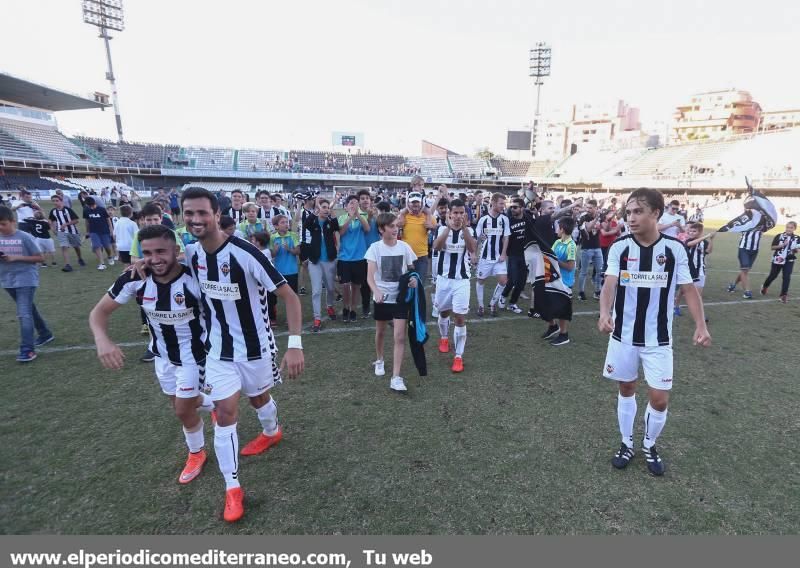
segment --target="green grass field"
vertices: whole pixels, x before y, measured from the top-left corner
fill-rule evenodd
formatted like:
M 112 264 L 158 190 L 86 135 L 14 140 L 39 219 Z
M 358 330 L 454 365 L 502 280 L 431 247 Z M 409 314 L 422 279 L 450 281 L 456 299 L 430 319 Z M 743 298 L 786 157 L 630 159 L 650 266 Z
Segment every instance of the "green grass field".
M 286 434 L 282 443 L 264 455 L 241 460 L 241 480 L 248 496 L 244 521 L 230 527 L 221 520 L 223 484 L 212 456 L 202 476 L 186 487 L 176 482 L 186 454 L 180 427 L 153 377 L 152 365 L 137 362 L 144 346 L 135 306 L 118 311 L 111 333 L 127 346 L 128 363 L 121 372 L 105 372 L 96 360 L 87 323 L 89 310 L 115 278 L 117 271 L 96 272 L 94 265 L 70 274 L 44 268 L 36 303 L 58 337 L 30 365 L 14 362 L 19 334 L 11 300 L 4 293 L 0 305 L 0 379 L 3 383 L 5 416 L 0 425 L 0 533 L 132 534 L 451 534 L 586 534 L 797 533 L 800 529 L 800 455 L 797 451 L 800 302 L 778 303 L 778 282 L 766 297 L 747 302 L 723 289 L 736 269 L 736 236 L 720 235 L 710 258 L 706 295 L 714 345 L 706 351 L 690 345 L 693 326 L 688 315 L 675 320 L 676 373 L 668 423 L 658 445 L 668 468 L 664 478 L 650 477 L 640 453 L 625 471 L 614 470 L 608 460 L 620 442 L 616 421 L 616 388 L 600 375 L 608 339 L 595 330 L 597 302 L 576 302 L 571 345 L 555 348 L 539 340 L 544 323 L 504 311 L 499 318 L 470 323 L 464 373 L 455 377 L 449 370 L 450 360 L 428 343 L 429 377 L 418 377 L 408 356 L 404 368 L 410 395 L 391 394 L 387 379 L 374 377 L 370 363 L 374 359 L 372 321 L 361 321 L 349 328 L 338 322 L 304 338 L 307 370 L 300 380 L 285 383 L 274 392 Z M 243 402 L 239 430 L 243 443 L 256 435 L 260 427 L 253 412 Z M 751 287 L 758 290 L 770 263 L 764 242 Z M 639 444 L 645 389 L 641 387 L 635 435 Z M 206 419 L 206 448 L 212 448 L 212 428 Z M 309 296 L 303 299 L 305 320 L 309 319 Z

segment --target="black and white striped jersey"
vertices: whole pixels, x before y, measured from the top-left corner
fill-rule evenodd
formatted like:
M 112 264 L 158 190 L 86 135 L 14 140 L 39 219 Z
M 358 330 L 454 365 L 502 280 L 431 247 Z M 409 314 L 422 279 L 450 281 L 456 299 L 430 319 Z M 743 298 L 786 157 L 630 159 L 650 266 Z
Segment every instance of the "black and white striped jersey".
M 739 243 L 738 248 L 749 251 L 758 251 L 762 234 L 762 231 L 758 230 L 750 230 L 742 233 Z
M 79 231 L 76 225 L 69 225 L 67 224 L 79 218 L 76 213 L 69 207 L 65 207 L 62 209 L 52 209 L 49 215 L 49 220 L 56 222 L 57 230 L 60 230 L 62 226 L 67 226 L 66 233 L 74 234 L 78 234 Z
M 301 211 L 300 218 L 300 223 L 298 227 L 297 226 L 297 231 L 300 235 L 300 240 L 301 244 L 311 244 L 311 232 L 307 229 L 305 229 L 307 219 L 314 215 L 313 211 L 309 211 L 304 206 Z
M 267 294 L 287 282 L 262 252 L 246 240 L 232 236 L 215 253 L 207 253 L 198 242 L 186 246 L 186 255 L 193 274 L 199 283 L 207 336 L 205 347 L 208 356 L 216 360 L 243 362 L 274 356 L 277 351 L 274 336 L 269 324 Z
M 606 276 L 619 277 L 613 311 L 614 327 L 612 338 L 625 344 L 644 347 L 667 346 L 672 343 L 672 323 L 676 286 L 693 283 L 693 279 L 685 245 L 677 239 L 661 234 L 659 240 L 647 247 L 640 246 L 632 234 L 616 240 L 609 249 Z
M 231 206 L 224 214 L 229 216 L 234 219 L 237 225 L 245 220 L 245 215 L 242 209 L 235 209 Z
M 705 257 L 707 253 L 707 247 L 708 243 L 705 239 L 693 246 L 687 248 L 687 252 L 689 260 L 691 273 L 696 281 L 702 279 L 705 275 L 706 271 L 705 266 Z
M 798 249 L 800 249 L 800 236 L 784 232 L 775 236 L 772 242 L 772 246 L 782 245 L 780 249 L 773 250 L 772 263 L 781 265 L 795 261 Z
M 447 237 L 444 249 L 440 250 L 436 264 L 436 274 L 449 279 L 460 280 L 470 278 L 470 265 L 467 253 L 466 245 L 462 231 L 467 230 L 474 238 L 474 231 L 469 227 L 453 231 L 452 229 Z M 447 227 L 440 227 L 437 233 L 437 237 L 449 230 Z
M 108 291 L 109 296 L 121 305 L 134 298 L 145 314 L 150 332 L 150 351 L 177 366 L 185 364 L 203 364 L 206 358 L 205 344 L 206 334 L 201 317 L 200 290 L 188 267 L 182 265 L 182 271 L 178 277 L 167 283 L 159 283 L 150 276 L 142 280 L 136 272 L 126 272 L 118 278 Z
M 272 222 L 273 218 L 278 215 L 284 215 L 290 218 L 288 211 L 283 207 L 277 207 L 273 206 L 268 208 L 260 207 L 258 209 L 257 218 L 260 220 L 265 221 L 271 232 L 275 232 L 275 228 Z
M 501 255 L 503 246 L 503 237 L 508 238 L 510 235 L 510 223 L 508 218 L 505 214 L 501 214 L 496 217 L 490 215 L 482 216 L 478 221 L 475 231 L 477 237 L 481 245 L 478 255 L 480 260 L 497 261 Z

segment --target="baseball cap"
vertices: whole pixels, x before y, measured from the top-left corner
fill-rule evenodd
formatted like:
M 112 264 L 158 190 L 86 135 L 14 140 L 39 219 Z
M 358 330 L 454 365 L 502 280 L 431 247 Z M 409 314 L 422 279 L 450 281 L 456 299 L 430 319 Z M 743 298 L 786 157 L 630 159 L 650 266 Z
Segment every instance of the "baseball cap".
M 422 197 L 420 193 L 416 192 L 411 192 L 408 197 L 408 201 L 411 202 L 417 201 L 420 202 L 422 201 Z

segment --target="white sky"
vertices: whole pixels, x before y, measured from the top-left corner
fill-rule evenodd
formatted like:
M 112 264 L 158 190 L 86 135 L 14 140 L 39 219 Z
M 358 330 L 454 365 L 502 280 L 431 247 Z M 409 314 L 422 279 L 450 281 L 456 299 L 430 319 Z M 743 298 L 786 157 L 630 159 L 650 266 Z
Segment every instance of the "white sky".
M 505 155 L 505 131 L 531 123 L 536 93 L 528 73 L 528 49 L 538 41 L 551 43 L 553 72 L 541 91 L 543 110 L 579 102 L 599 102 L 620 99 L 640 108 L 643 123 L 669 119 L 674 106 L 696 91 L 733 87 L 748 89 L 765 109 L 800 108 L 800 74 L 796 60 L 800 50 L 800 3 L 768 0 L 758 1 L 512 0 L 446 2 L 438 0 L 294 0 L 287 2 L 260 0 L 125 0 L 126 30 L 111 42 L 125 134 L 127 140 L 238 147 L 328 149 L 332 130 L 363 132 L 370 150 L 418 155 L 423 138 L 465 154 L 486 146 Z M 82 23 L 81 0 L 3 0 L 0 12 L 0 70 L 77 93 L 111 92 L 105 77 L 105 52 L 94 28 Z M 59 112 L 58 119 L 63 132 L 116 138 L 113 111 Z

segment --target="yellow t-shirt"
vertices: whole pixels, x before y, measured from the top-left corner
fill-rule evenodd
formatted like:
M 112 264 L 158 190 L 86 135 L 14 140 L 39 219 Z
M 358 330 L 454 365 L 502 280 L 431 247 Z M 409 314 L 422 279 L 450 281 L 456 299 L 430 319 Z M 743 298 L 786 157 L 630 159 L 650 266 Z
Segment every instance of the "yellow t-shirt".
M 403 235 L 402 240 L 409 244 L 415 254 L 419 257 L 427 256 L 428 252 L 428 231 L 425 226 L 426 215 L 422 213 L 415 215 L 408 213 L 405 216 L 405 224 L 403 228 Z

